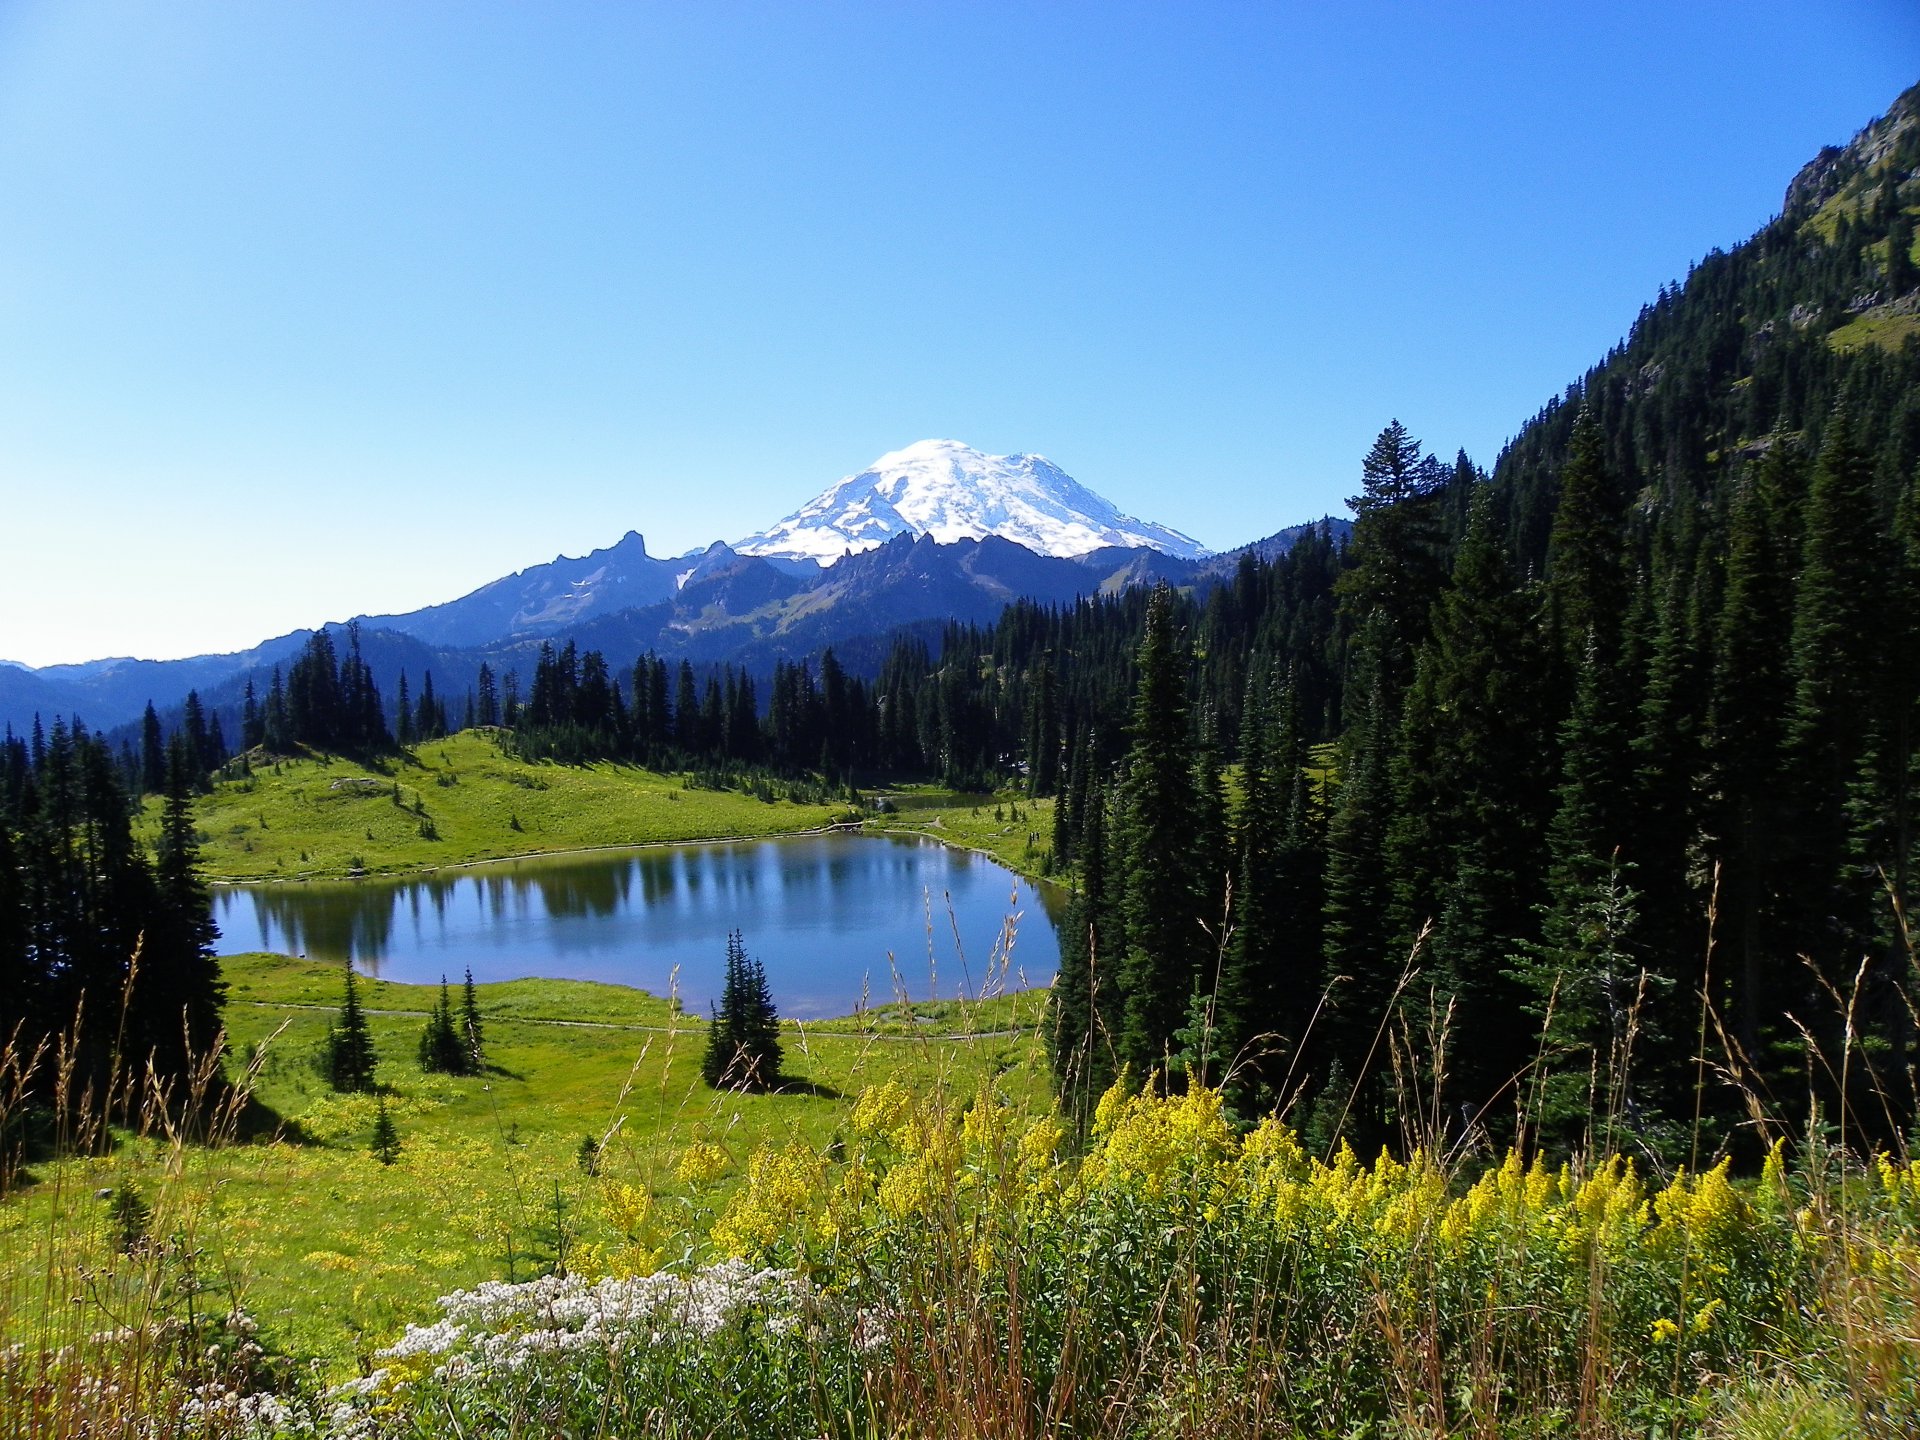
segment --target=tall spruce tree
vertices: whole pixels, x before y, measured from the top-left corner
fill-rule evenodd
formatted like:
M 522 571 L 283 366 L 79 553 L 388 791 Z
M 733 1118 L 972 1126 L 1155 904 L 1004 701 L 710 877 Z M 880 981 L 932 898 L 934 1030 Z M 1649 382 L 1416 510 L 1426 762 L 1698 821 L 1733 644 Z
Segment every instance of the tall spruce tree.
M 330 1026 L 324 1052 L 324 1069 L 331 1087 L 341 1093 L 360 1093 L 373 1091 L 376 1058 L 370 1030 L 359 1002 L 353 966 L 348 962 L 344 968 L 344 986 L 342 1007 L 335 1022 Z
M 485 1067 L 484 1025 L 472 971 L 469 966 L 465 972 L 459 1020 L 459 1038 L 467 1056 L 468 1073 L 475 1074 L 481 1073 Z
M 180 1082 L 221 1043 L 221 1011 L 226 991 L 214 946 L 218 931 L 212 918 L 209 892 L 198 871 L 199 851 L 192 809 L 193 765 L 183 737 L 176 737 L 170 752 L 154 871 L 155 906 L 145 935 L 128 1023 L 136 1054 L 160 1076 Z
M 1096 781 L 1083 795 L 1083 815 L 1074 844 L 1080 861 L 1062 924 L 1060 966 L 1050 998 L 1047 1033 L 1051 1069 L 1062 1108 L 1082 1130 L 1091 1116 L 1094 1103 L 1112 1083 L 1119 1070 L 1119 1042 L 1124 1023 L 1124 995 L 1120 974 L 1125 948 L 1124 927 L 1119 914 L 1118 882 L 1108 821 L 1109 796 Z
M 1721 868 L 1719 941 L 1736 981 L 1730 1015 L 1741 1054 L 1735 1062 L 1769 1074 L 1775 1066 L 1770 1055 L 1798 964 L 1792 939 L 1792 917 L 1780 913 L 1776 897 L 1791 886 L 1782 870 L 1794 823 L 1787 733 L 1794 702 L 1791 645 L 1796 544 L 1790 525 L 1796 498 L 1805 489 L 1801 454 L 1793 437 L 1776 432 L 1759 467 L 1737 487 L 1731 509 L 1723 608 L 1718 616 L 1707 729 L 1702 814 L 1704 849 Z
M 703 1078 L 710 1087 L 759 1091 L 772 1089 L 779 1083 L 783 1056 L 779 1038 L 777 1014 L 762 963 L 746 955 L 739 930 L 729 932 L 724 986 L 719 1006 L 713 1013 L 702 1068 Z
M 1842 402 L 1829 416 L 1807 501 L 1801 569 L 1795 597 L 1792 642 L 1795 694 L 1788 738 L 1799 788 L 1795 859 L 1827 892 L 1821 905 L 1818 889 L 1799 941 L 1814 958 L 1850 971 L 1862 935 L 1870 928 L 1871 888 L 1849 872 L 1847 797 L 1868 747 L 1883 665 L 1887 588 L 1895 565 L 1879 521 L 1872 460 L 1859 439 L 1851 410 Z
M 1393 767 L 1396 815 L 1385 850 L 1405 920 L 1396 950 L 1410 945 L 1420 926 L 1431 920 L 1431 973 L 1456 1010 L 1445 1071 L 1451 1086 L 1448 1109 L 1513 1103 L 1511 1085 L 1530 1051 L 1525 1031 L 1511 1023 L 1521 998 L 1508 974 L 1508 957 L 1537 931 L 1536 908 L 1543 899 L 1543 836 L 1551 787 L 1550 752 L 1538 739 L 1551 724 L 1545 667 L 1529 598 L 1519 587 L 1496 529 L 1488 491 L 1476 495 L 1449 589 L 1436 607 L 1432 639 L 1421 651 Z
M 1547 569 L 1551 605 L 1550 620 L 1560 658 L 1570 674 L 1579 668 L 1589 646 L 1597 646 L 1603 657 L 1612 657 L 1624 605 L 1625 585 L 1621 562 L 1620 496 L 1605 463 L 1605 439 L 1591 401 L 1581 404 L 1572 431 L 1548 546 Z
M 438 1004 L 430 1014 L 418 1043 L 418 1062 L 422 1072 L 455 1075 L 470 1074 L 469 1050 L 462 1041 L 452 1005 L 448 982 L 443 974 Z
M 1138 657 L 1131 744 L 1122 779 L 1119 838 L 1124 861 L 1124 914 L 1128 941 L 1121 976 L 1125 997 L 1125 1023 L 1120 1046 L 1121 1056 L 1141 1079 L 1160 1067 L 1173 1034 L 1183 1024 L 1194 985 L 1207 959 L 1207 937 L 1199 915 L 1200 886 L 1194 872 L 1190 845 L 1199 805 L 1194 791 L 1186 690 L 1187 658 L 1175 630 L 1172 591 L 1162 584 L 1150 598 Z

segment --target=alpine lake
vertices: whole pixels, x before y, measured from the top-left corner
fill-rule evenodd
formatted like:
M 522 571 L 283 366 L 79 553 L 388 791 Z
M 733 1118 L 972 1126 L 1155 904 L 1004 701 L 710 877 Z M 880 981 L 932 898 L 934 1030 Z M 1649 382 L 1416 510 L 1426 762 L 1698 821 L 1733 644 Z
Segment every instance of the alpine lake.
M 213 895 L 221 955 L 265 950 L 352 963 L 362 974 L 409 983 L 459 982 L 469 968 L 477 982 L 533 977 L 611 982 L 678 999 L 693 1014 L 719 1001 L 729 931 L 738 930 L 748 954 L 764 964 L 778 1013 L 792 1019 L 834 1018 L 895 1001 L 980 997 L 1050 983 L 1059 962 L 1058 922 L 1065 904 L 1061 891 L 1022 878 L 986 856 L 915 837 L 830 832 L 757 840 L 590 851 L 498 861 L 401 877 L 219 886 Z

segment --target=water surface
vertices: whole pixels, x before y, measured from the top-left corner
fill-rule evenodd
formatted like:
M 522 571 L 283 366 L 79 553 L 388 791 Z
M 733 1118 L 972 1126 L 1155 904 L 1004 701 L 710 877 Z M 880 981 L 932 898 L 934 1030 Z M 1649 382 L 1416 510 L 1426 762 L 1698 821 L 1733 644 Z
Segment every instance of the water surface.
M 480 982 L 531 976 L 606 981 L 679 996 L 690 1009 L 704 1013 L 723 981 L 727 931 L 738 927 L 749 952 L 764 963 L 780 1014 L 798 1019 L 837 1015 L 894 998 L 897 975 L 913 999 L 944 998 L 1049 982 L 1058 964 L 1057 892 L 1034 886 L 986 857 L 910 837 L 835 834 L 524 858 L 412 877 L 218 887 L 214 898 L 222 954 L 267 950 L 353 962 L 363 973 L 414 984 L 458 977 L 469 967 Z M 1003 932 L 1013 915 L 1019 916 L 1009 958 Z

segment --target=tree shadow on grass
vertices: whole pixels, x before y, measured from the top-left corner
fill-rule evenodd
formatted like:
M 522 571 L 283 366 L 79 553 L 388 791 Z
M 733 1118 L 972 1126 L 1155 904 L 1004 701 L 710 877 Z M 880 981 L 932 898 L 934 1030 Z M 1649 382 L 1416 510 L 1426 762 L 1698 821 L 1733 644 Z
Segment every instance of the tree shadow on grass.
M 818 1081 L 783 1075 L 770 1093 L 781 1095 L 794 1095 L 834 1101 L 847 1099 L 843 1091 Z

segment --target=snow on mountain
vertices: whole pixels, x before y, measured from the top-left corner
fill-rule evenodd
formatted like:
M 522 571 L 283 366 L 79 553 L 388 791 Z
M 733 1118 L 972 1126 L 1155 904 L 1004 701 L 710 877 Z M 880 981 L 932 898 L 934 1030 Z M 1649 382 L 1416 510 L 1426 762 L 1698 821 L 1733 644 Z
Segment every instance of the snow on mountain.
M 1210 553 L 1188 535 L 1123 513 L 1039 455 L 992 456 L 953 440 L 925 440 L 882 456 L 865 470 L 847 477 L 787 518 L 734 544 L 733 549 L 742 554 L 831 564 L 847 553 L 872 549 L 899 535 L 930 535 L 940 543 L 998 535 L 1046 556 L 1076 556 L 1105 547 L 1148 547 L 1190 559 Z

